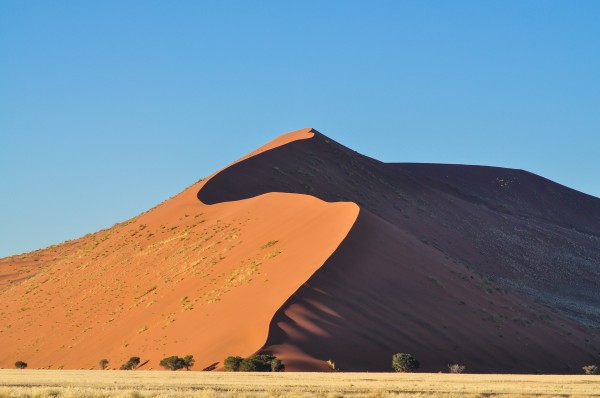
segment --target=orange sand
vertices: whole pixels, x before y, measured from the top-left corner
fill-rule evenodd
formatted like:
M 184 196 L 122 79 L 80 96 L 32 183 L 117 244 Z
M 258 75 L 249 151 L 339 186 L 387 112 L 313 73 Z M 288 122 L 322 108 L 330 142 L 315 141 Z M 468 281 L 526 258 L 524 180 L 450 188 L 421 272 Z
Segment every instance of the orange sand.
M 79 239 L 32 253 L 3 259 L 0 268 L 1 309 L 0 344 L 11 349 L 0 351 L 0 367 L 12 367 L 16 360 L 24 360 L 33 368 L 95 368 L 101 358 L 109 358 L 111 367 L 118 367 L 131 356 L 140 356 L 147 369 L 158 368 L 158 362 L 166 356 L 192 354 L 197 360 L 195 369 L 214 367 L 228 355 L 248 356 L 258 350 L 266 341 L 269 322 L 282 303 L 321 266 L 346 236 L 358 214 L 358 207 L 352 203 L 327 203 L 307 195 L 271 193 L 240 201 L 209 206 L 199 202 L 195 195 L 207 181 L 202 181 L 153 209 L 127 222 Z M 311 138 L 310 128 L 285 135 L 254 152 L 252 156 L 296 139 Z

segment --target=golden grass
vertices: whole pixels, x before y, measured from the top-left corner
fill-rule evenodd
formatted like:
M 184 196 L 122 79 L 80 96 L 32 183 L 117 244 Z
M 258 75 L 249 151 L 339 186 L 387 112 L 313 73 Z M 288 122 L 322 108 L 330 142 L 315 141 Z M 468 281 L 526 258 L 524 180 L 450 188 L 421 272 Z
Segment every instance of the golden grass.
M 166 397 L 226 398 L 235 397 L 258 398 L 297 397 L 301 398 L 316 397 L 328 398 L 341 397 L 403 398 L 430 397 L 456 398 L 511 397 L 534 397 L 538 398 L 563 397 L 569 398 L 600 397 L 600 376 L 522 375 L 423 374 L 363 373 L 247 373 L 140 371 L 0 370 L 0 398 L 82 398 L 129 397 L 133 398 Z

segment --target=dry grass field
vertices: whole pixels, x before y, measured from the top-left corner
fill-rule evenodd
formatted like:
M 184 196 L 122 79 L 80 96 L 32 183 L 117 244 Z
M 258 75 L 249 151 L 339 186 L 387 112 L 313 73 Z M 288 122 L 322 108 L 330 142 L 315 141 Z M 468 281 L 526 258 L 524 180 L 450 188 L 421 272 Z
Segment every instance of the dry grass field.
M 134 398 L 157 397 L 196 397 L 200 398 L 261 397 L 325 397 L 442 397 L 446 398 L 471 397 L 600 397 L 600 376 L 525 375 L 415 374 L 370 373 L 232 373 L 136 371 L 0 370 L 0 397 L 72 398 L 129 397 Z

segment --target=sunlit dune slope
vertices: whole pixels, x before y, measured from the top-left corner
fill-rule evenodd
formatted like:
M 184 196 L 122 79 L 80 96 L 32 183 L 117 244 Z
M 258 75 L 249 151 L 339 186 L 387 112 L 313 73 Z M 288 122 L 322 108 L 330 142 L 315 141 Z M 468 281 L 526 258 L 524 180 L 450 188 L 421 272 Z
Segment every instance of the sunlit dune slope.
M 206 182 L 198 182 L 181 193 L 142 215 L 106 230 L 42 250 L 1 260 L 0 267 L 5 275 L 0 295 L 0 343 L 5 348 L 0 353 L 0 367 L 12 367 L 16 360 L 25 360 L 32 368 L 93 368 L 101 358 L 109 358 L 111 367 L 117 367 L 131 356 L 140 356 L 146 368 L 158 368 L 158 361 L 167 356 L 192 354 L 197 360 L 196 369 L 215 367 L 228 355 L 251 355 L 265 343 L 271 317 L 288 297 L 318 269 L 344 238 L 357 216 L 358 207 L 351 203 L 327 203 L 308 195 L 269 193 L 246 200 L 209 206 L 198 201 L 196 194 Z M 309 129 L 284 136 L 255 152 L 254 156 L 286 142 L 311 137 Z

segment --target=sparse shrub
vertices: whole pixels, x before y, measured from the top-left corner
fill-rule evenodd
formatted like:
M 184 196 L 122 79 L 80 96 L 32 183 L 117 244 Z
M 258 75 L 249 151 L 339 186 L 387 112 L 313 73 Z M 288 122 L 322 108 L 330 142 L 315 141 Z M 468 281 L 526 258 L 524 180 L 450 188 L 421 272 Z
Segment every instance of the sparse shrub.
M 192 355 L 188 355 L 183 358 L 177 356 L 173 356 L 162 359 L 159 364 L 163 368 L 174 371 L 184 368 L 188 370 L 194 365 L 195 361 Z
M 279 242 L 276 240 L 272 240 L 261 246 L 261 250 L 262 248 L 263 250 L 274 245 Z
M 129 361 L 128 362 L 133 365 L 132 368 L 135 369 L 137 368 L 140 363 L 140 358 L 138 357 L 130 357 Z
M 224 359 L 224 366 L 227 371 L 234 371 L 236 372 L 240 370 L 240 365 L 243 360 L 243 358 L 239 356 L 230 356 Z
M 101 370 L 106 370 L 108 366 L 109 362 L 109 360 L 107 359 L 101 359 L 99 362 L 99 366 Z
M 459 374 L 463 373 L 466 368 L 466 366 L 465 365 L 455 364 L 450 364 L 448 365 L 449 373 L 458 374 Z
M 281 360 L 274 358 L 271 362 L 271 371 L 274 372 L 281 372 L 285 370 L 285 367 Z
M 327 363 L 330 368 L 335 371 L 338 371 L 339 370 L 336 366 L 334 362 L 330 360 L 327 360 Z
M 411 354 L 403 353 L 398 353 L 393 355 L 392 362 L 392 368 L 397 372 L 412 372 L 419 368 L 420 364 Z
M 248 358 L 244 358 L 240 364 L 239 371 L 242 372 L 251 372 L 266 371 L 270 371 L 270 365 L 268 369 L 269 370 L 261 368 L 262 364 L 257 361 L 252 357 Z
M 26 362 L 22 361 L 16 361 L 15 363 L 15 367 L 19 369 L 23 369 L 27 368 L 28 364 Z
M 286 368 L 281 361 L 274 356 L 270 354 L 258 354 L 241 360 L 239 364 L 239 371 L 244 372 L 277 372 L 282 371 Z M 237 358 L 235 357 L 230 357 L 226 359 L 233 358 Z
M 122 365 L 121 364 L 120 370 L 135 370 L 139 364 L 140 362 L 140 358 L 138 357 L 131 357 L 129 360 Z
M 600 368 L 596 365 L 592 365 L 594 364 L 585 366 L 582 368 L 585 374 L 588 375 L 596 375 L 600 374 Z
M 189 371 L 191 367 L 195 364 L 195 360 L 193 357 L 193 355 L 187 355 L 183 358 L 184 362 L 184 366 L 186 369 L 186 371 Z
M 159 365 L 164 368 L 173 371 L 184 368 L 185 364 L 183 358 L 181 358 L 177 356 L 173 356 L 162 359 L 159 364 Z

